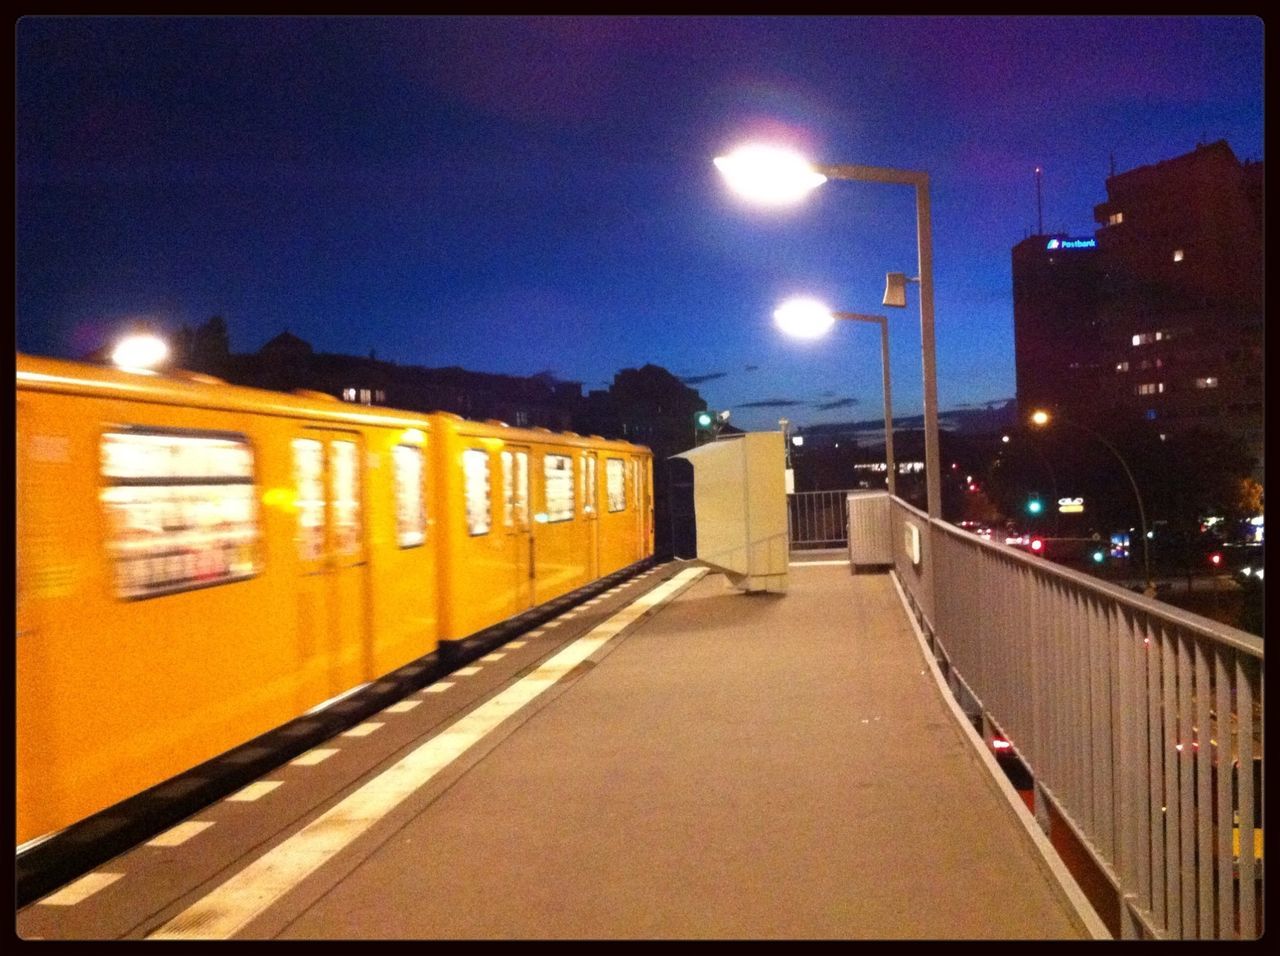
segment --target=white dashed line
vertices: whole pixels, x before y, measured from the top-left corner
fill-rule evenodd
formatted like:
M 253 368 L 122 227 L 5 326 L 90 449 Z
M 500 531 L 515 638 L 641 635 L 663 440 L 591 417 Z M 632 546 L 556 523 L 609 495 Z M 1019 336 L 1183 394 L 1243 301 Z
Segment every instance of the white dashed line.
M 334 748 L 315 748 L 301 755 L 289 763 L 293 766 L 313 766 L 327 759 L 339 751 Z
M 452 672 L 453 676 L 463 677 L 473 675 L 479 672 L 481 668 L 477 666 L 469 666 L 458 669 Z
M 172 828 L 149 841 L 144 845 L 156 847 L 171 847 L 181 845 L 213 825 L 213 821 L 186 821 Z
M 74 905 L 103 889 L 122 877 L 124 873 L 102 872 L 95 872 L 86 875 L 40 901 L 40 905 L 59 906 L 69 906 Z
M 505 656 L 505 652 L 493 652 L 479 659 L 483 663 L 494 662 L 500 660 Z
M 535 638 L 540 636 L 546 632 L 542 628 L 529 632 L 526 635 L 527 638 Z
M 453 682 L 444 681 L 434 683 L 423 689 L 423 693 L 440 693 L 445 691 L 453 686 Z
M 415 700 L 402 700 L 385 708 L 384 712 L 397 714 L 407 712 L 418 706 L 422 702 Z
M 383 724 L 379 722 L 371 722 L 373 721 L 360 724 L 342 733 L 341 736 L 348 737 L 364 737 L 369 735 L 381 728 Z
M 152 939 L 228 939 L 406 799 L 429 782 L 493 730 L 570 673 L 624 629 L 708 571 L 701 566 L 684 571 L 621 610 L 562 649 L 531 672 L 455 722 L 294 834 L 248 865 L 148 937 Z
M 283 781 L 258 781 L 247 786 L 238 792 L 227 797 L 226 801 L 237 802 L 251 802 L 259 799 L 280 786 Z
M 515 641 L 511 641 L 505 646 L 508 648 L 513 650 L 518 649 L 524 646 L 526 642 L 522 640 L 517 640 Z

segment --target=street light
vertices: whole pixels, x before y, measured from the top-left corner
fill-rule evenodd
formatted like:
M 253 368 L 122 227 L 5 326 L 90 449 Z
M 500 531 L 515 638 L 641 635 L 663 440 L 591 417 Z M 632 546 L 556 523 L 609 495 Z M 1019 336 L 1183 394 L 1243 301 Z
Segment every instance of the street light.
M 887 318 L 883 316 L 832 311 L 822 303 L 812 299 L 796 298 L 783 303 L 774 313 L 775 321 L 784 332 L 802 337 L 811 338 L 821 334 L 830 329 L 836 319 L 866 322 L 879 326 L 881 342 L 885 431 L 885 445 L 887 476 L 887 488 L 890 495 L 896 495 L 896 465 L 894 455 L 887 322 Z
M 1092 436 L 1111 452 L 1121 465 L 1129 481 L 1137 503 L 1141 528 L 1145 577 L 1146 581 L 1144 596 L 1153 597 L 1156 593 L 1151 574 L 1145 508 L 1135 479 L 1127 463 L 1111 442 L 1092 429 L 1057 414 L 1056 419 Z M 1055 417 L 1043 410 L 1035 410 L 1031 416 L 1031 423 L 1038 427 L 1046 427 Z
M 924 400 L 927 513 L 932 520 L 941 518 L 941 490 L 939 462 L 931 234 L 928 174 L 923 172 L 857 165 L 814 165 L 794 151 L 764 146 L 743 146 L 713 161 L 733 190 L 755 201 L 775 205 L 797 201 L 829 179 L 862 181 L 913 186 L 916 199 L 917 231 Z M 904 299 L 886 289 L 885 305 L 906 305 Z
M 169 355 L 169 347 L 163 338 L 142 327 L 121 337 L 111 354 L 111 362 L 119 368 L 137 370 L 154 370 L 165 362 Z

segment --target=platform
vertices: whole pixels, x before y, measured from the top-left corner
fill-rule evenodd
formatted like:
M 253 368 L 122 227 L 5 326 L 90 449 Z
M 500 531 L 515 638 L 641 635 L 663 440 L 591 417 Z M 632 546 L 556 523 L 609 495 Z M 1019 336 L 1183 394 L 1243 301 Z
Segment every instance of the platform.
M 719 574 L 685 561 L 668 563 L 626 589 L 625 601 L 474 695 L 403 736 L 357 776 L 318 797 L 278 806 L 270 832 L 247 828 L 248 811 L 221 805 L 199 819 L 241 811 L 244 846 L 232 848 L 230 824 L 168 847 L 144 846 L 98 869 L 116 876 L 77 902 L 38 902 L 18 913 L 18 934 L 30 938 L 558 939 L 1088 939 L 1092 925 L 1037 844 L 936 681 L 889 574 L 854 574 L 838 556 L 797 555 L 786 595 L 739 593 Z M 414 696 L 439 708 L 445 696 L 428 688 Z M 269 777 L 306 776 L 302 761 Z M 359 748 L 359 735 L 332 746 Z

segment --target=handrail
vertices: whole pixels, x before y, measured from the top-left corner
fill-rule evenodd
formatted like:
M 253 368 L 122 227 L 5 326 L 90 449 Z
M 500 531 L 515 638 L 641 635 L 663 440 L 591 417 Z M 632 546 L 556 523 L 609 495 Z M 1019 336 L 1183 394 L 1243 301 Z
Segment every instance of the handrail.
M 1261 823 L 1263 742 L 1264 648 L 1261 638 L 935 520 L 895 496 L 888 509 L 895 574 L 955 695 L 990 737 L 1002 734 L 1033 776 L 1037 817 L 1047 829 L 1057 819 L 1077 838 L 1115 893 L 1119 936 L 1165 938 L 1248 938 L 1260 934 L 1263 891 Z M 919 540 L 919 556 L 906 553 Z

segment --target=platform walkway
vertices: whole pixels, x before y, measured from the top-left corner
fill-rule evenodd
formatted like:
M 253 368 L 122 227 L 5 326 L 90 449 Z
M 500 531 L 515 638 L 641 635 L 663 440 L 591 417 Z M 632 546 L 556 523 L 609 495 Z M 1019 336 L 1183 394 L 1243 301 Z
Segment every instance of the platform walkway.
M 1088 938 L 1094 927 L 1077 909 L 1013 805 L 1018 801 L 995 775 L 937 683 L 889 575 L 853 575 L 845 563 L 794 563 L 787 595 L 746 595 L 731 589 L 722 575 L 676 561 L 648 579 L 671 582 L 673 596 L 612 637 L 497 725 L 480 745 L 346 844 L 325 851 L 323 863 L 233 933 L 235 938 L 348 939 L 971 939 Z M 154 921 L 151 936 L 198 936 L 260 887 L 229 891 L 225 872 Z M 288 867 L 283 858 L 255 865 L 268 883 Z M 360 786 L 390 788 L 394 768 Z

